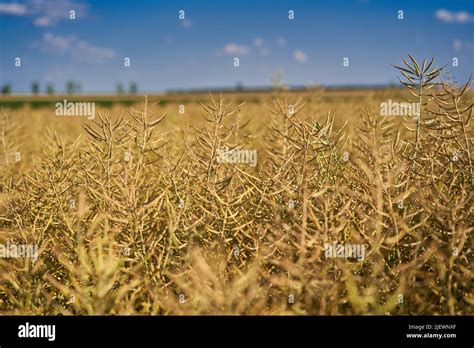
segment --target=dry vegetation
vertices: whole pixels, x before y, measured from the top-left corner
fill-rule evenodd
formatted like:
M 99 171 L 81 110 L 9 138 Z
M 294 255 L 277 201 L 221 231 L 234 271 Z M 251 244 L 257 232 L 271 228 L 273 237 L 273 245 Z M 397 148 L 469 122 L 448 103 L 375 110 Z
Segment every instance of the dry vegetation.
M 403 68 L 403 81 L 422 105 L 420 120 L 409 117 L 381 117 L 379 103 L 393 97 L 392 92 L 368 92 L 362 101 L 326 102 L 323 89 L 296 96 L 279 89 L 264 103 L 235 104 L 214 95 L 200 105 L 188 104 L 184 115 L 178 114 L 178 105 L 167 105 L 165 109 L 149 101 L 125 111 L 114 109 L 98 114 L 94 121 L 55 117 L 53 110 L 3 110 L 1 117 L 0 243 L 37 244 L 41 253 L 36 263 L 28 258 L 0 258 L 0 314 L 309 314 L 313 315 L 392 314 L 473 314 L 473 128 L 470 123 L 473 101 L 469 84 L 459 86 L 433 78 L 431 66 L 410 61 Z M 218 162 L 216 152 L 223 147 L 258 150 L 258 166 Z M 364 260 L 325 257 L 324 244 L 333 242 L 365 245 Z M 17 152 L 22 154 L 20 162 L 11 156 Z

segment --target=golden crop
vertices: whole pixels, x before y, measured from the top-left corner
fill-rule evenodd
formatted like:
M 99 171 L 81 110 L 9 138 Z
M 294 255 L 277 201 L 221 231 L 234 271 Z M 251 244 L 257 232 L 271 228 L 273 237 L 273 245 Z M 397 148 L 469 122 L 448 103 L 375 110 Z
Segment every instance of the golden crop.
M 94 120 L 57 118 L 52 110 L 2 109 L 0 135 L 0 244 L 10 243 L 39 245 L 39 256 L 35 263 L 31 258 L 0 258 L 0 314 L 302 314 L 307 315 L 406 314 L 473 314 L 473 129 L 470 123 L 473 101 L 468 82 L 464 87 L 444 82 L 431 85 L 431 72 L 425 61 L 422 67 L 411 63 L 404 67 L 405 84 L 422 106 L 419 118 L 380 116 L 379 102 L 409 96 L 397 90 L 365 91 L 362 98 L 330 99 L 322 88 L 297 94 L 279 89 L 262 101 L 244 103 L 212 95 L 200 105 L 187 102 L 185 114 L 178 113 L 178 103 L 162 105 L 146 101 L 138 108 L 102 110 Z M 325 247 L 334 243 L 364 246 L 364 258 L 327 257 Z M 256 166 L 220 158 L 223 150 L 248 155 L 240 150 L 257 150 Z

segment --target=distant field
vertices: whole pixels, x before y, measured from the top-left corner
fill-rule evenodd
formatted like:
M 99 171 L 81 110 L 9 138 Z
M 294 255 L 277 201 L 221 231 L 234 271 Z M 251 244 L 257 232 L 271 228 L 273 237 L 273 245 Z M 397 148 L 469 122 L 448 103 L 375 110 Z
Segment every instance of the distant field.
M 64 99 L 71 101 L 91 101 L 96 102 L 98 106 L 109 107 L 115 104 L 131 105 L 132 104 L 142 102 L 143 98 L 143 94 L 131 95 L 76 95 L 59 94 L 55 95 L 0 95 L 0 107 L 18 108 L 26 106 L 35 107 L 49 107 L 53 104 Z M 380 96 L 389 94 L 393 96 L 408 96 L 406 92 L 398 88 L 376 89 L 324 89 L 318 88 L 305 91 L 286 91 L 287 95 L 296 96 L 310 97 L 315 94 L 321 94 L 325 100 L 363 99 L 372 94 Z M 209 93 L 202 92 L 198 93 L 184 93 L 177 93 L 153 94 L 148 95 L 150 100 L 159 100 L 162 104 L 173 103 L 191 103 L 200 100 L 204 100 L 209 97 Z M 221 94 L 228 99 L 234 101 L 258 103 L 272 96 L 272 91 L 250 91 L 246 92 L 224 91 Z M 212 91 L 213 94 L 217 95 L 220 93 Z

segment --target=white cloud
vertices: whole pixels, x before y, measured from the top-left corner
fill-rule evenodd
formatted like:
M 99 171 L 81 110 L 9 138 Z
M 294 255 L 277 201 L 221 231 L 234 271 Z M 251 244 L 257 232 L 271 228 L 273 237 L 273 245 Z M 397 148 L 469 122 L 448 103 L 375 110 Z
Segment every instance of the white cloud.
M 83 3 L 72 1 L 74 0 L 28 0 L 28 13 L 34 17 L 33 25 L 40 26 L 54 26 L 61 21 L 69 20 L 69 14 L 71 10 L 74 10 L 76 19 L 86 16 L 88 5 Z
M 34 25 L 40 27 L 50 27 L 54 26 L 59 22 L 69 20 L 69 15 L 71 10 L 74 10 L 76 19 L 86 16 L 88 5 L 84 3 L 76 2 L 72 0 L 27 0 L 25 4 L 11 3 L 0 3 L 0 14 L 14 15 L 19 16 L 26 16 L 31 17 Z
M 42 48 L 46 50 L 50 49 L 55 51 L 64 52 L 69 49 L 71 48 L 72 44 L 75 40 L 75 38 L 73 37 L 68 37 L 68 38 L 53 34 L 48 32 L 43 35 L 42 42 L 43 43 Z
M 225 45 L 225 46 L 223 50 L 225 54 L 232 55 L 246 55 L 248 52 L 249 54 L 249 49 L 247 46 L 235 44 L 236 43 L 232 43 Z
M 455 51 L 460 51 L 462 47 L 462 41 L 458 39 L 455 39 L 453 42 L 453 47 Z
M 260 55 L 265 56 L 269 56 L 271 54 L 271 50 L 270 49 L 266 47 L 262 47 L 259 51 Z
M 182 27 L 186 28 L 190 28 L 192 26 L 192 22 L 190 20 L 186 19 L 182 20 L 181 23 Z
M 464 41 L 463 41 L 459 39 L 455 39 L 453 42 L 453 47 L 454 51 L 459 52 L 463 50 L 474 51 L 474 42 Z
M 65 72 L 64 67 L 60 68 L 59 67 L 55 67 L 47 71 L 43 76 L 43 79 L 48 82 L 51 82 L 61 80 L 65 80 L 67 76 Z M 69 73 L 73 74 L 73 71 Z
M 83 40 L 81 40 L 73 36 L 65 37 L 48 32 L 44 34 L 41 43 L 41 47 L 44 52 L 54 52 L 69 56 L 73 59 L 80 62 L 95 63 L 102 63 L 108 60 L 115 58 L 116 54 L 114 50 L 107 48 L 95 46 Z
M 284 47 L 286 44 L 286 39 L 283 37 L 278 37 L 276 40 L 278 46 L 280 47 Z
M 258 37 L 254 39 L 254 45 L 257 47 L 261 47 L 263 44 L 263 39 L 260 37 Z
M 294 60 L 300 63 L 305 63 L 308 59 L 308 57 L 306 53 L 301 50 L 296 50 L 293 52 L 293 56 Z
M 22 16 L 26 14 L 27 10 L 26 6 L 21 4 L 15 3 L 0 3 L 0 14 L 5 14 L 9 15 Z
M 38 27 L 45 27 L 52 26 L 52 21 L 50 17 L 37 17 L 33 22 L 34 25 Z
M 114 50 L 107 48 L 100 47 L 94 46 L 84 41 L 77 41 L 77 45 L 74 49 L 75 52 L 80 59 L 87 62 L 96 63 L 101 63 L 108 60 L 115 58 L 116 54 Z
M 443 22 L 447 22 L 450 23 L 454 22 L 461 23 L 465 23 L 471 21 L 472 21 L 473 17 L 471 14 L 465 11 L 456 12 L 452 12 L 448 10 L 444 9 L 440 9 L 436 11 L 435 16 L 437 19 Z

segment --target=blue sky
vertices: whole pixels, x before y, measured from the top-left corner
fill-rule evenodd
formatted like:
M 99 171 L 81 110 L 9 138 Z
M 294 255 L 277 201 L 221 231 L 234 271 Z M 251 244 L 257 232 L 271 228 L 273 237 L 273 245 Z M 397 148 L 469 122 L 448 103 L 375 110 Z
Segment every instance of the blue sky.
M 272 75 L 278 71 L 282 73 L 285 82 L 290 85 L 322 84 L 328 85 L 396 83 L 397 73 L 390 64 L 399 64 L 402 56 L 410 53 L 419 58 L 435 56 L 441 64 L 451 63 L 453 56 L 459 59 L 459 67 L 449 66 L 451 72 L 460 81 L 465 81 L 474 71 L 474 1 L 413 1 L 354 0 L 314 1 L 243 0 L 235 1 L 199 0 L 187 1 L 120 0 L 108 1 L 55 0 L 0 0 L 0 84 L 11 83 L 15 92 L 29 92 L 32 80 L 41 81 L 42 89 L 47 82 L 52 83 L 57 91 L 63 90 L 67 80 L 79 81 L 85 93 L 114 93 L 118 81 L 128 86 L 131 81 L 136 81 L 141 92 L 159 92 L 172 89 L 231 87 L 241 84 L 246 87 L 264 86 L 269 84 Z M 131 67 L 124 67 L 124 57 L 130 57 Z M 15 57 L 21 57 L 21 67 L 15 67 Z M 185 20 L 179 19 L 179 10 L 185 10 Z M 240 58 L 240 67 L 234 67 L 234 57 Z M 343 67 L 343 57 L 349 58 L 349 67 Z M 294 10 L 294 20 L 288 18 L 288 10 Z M 70 10 L 75 10 L 75 20 L 69 19 Z M 398 10 L 402 10 L 404 18 L 398 20 Z

